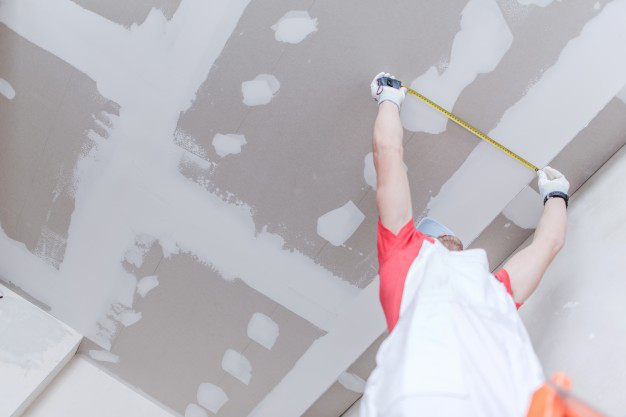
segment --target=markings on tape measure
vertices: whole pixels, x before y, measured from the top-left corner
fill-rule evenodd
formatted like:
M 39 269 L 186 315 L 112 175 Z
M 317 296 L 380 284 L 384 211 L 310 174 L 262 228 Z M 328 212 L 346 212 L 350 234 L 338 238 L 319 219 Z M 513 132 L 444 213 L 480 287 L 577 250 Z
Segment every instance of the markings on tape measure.
M 539 170 L 536 166 L 499 143 L 465 121 L 432 101 L 426 97 L 411 88 L 405 87 L 408 93 L 413 95 L 450 119 L 476 136 L 485 141 L 519 162 L 523 165 L 535 172 Z

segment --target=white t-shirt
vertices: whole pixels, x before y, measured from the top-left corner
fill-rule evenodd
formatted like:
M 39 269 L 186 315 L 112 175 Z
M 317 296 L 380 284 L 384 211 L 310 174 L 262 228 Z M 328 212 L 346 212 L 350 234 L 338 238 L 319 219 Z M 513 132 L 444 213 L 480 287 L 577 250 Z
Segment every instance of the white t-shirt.
M 449 416 L 462 417 L 521 417 L 526 415 L 532 394 L 545 380 L 542 370 L 515 305 L 502 284 L 490 273 L 485 252 L 479 249 L 456 252 L 448 251 L 439 241 L 424 241 L 417 257 L 411 265 L 404 284 L 399 318 L 393 330 L 381 346 L 377 355 L 377 366 L 368 380 L 362 401 L 360 413 L 361 417 Z

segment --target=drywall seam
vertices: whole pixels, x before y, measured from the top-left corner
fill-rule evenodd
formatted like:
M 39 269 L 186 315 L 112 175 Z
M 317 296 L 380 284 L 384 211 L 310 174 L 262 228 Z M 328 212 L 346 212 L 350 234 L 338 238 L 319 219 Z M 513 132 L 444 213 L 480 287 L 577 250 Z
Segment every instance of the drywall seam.
M 502 213 L 507 219 L 511 221 L 519 227 L 526 229 L 534 229 L 536 226 L 540 218 L 543 211 L 543 198 L 534 189 L 529 186 L 526 186 L 511 200 L 503 210 Z
M 585 25 L 579 36 L 569 41 L 554 65 L 544 72 L 540 80 L 516 103 L 505 112 L 497 126 L 488 134 L 541 168 L 547 164 L 583 129 L 626 83 L 626 54 L 623 49 L 626 38 L 626 27 L 623 23 L 626 12 L 626 0 L 616 0 L 604 7 L 602 11 Z M 532 172 L 488 144 L 481 142 L 428 205 L 429 215 L 441 221 L 455 231 L 467 246 L 535 176 Z M 463 212 L 459 213 L 458 202 L 462 202 Z
M 454 38 L 448 66 L 441 74 L 435 66 L 430 67 L 427 71 L 411 83 L 411 87 L 425 95 L 447 109 L 452 109 L 463 90 L 474 81 L 479 74 L 492 72 L 512 45 L 513 36 L 495 0 L 470 0 L 462 11 L 461 29 Z M 402 126 L 411 131 L 421 131 L 434 134 L 444 132 L 448 122 L 447 118 L 413 96 L 409 94 L 403 104 L 401 111 Z
M 327 329 L 344 302 L 355 297 L 359 290 L 297 251 L 286 250 L 282 237 L 263 231 L 257 234 L 251 208 L 242 203 L 229 204 L 179 173 L 179 162 L 191 154 L 175 144 L 175 134 L 178 118 L 192 103 L 197 92 L 250 0 L 226 1 L 183 0 L 171 21 L 167 22 L 159 11 L 153 9 L 142 25 L 134 25 L 128 30 L 82 8 L 69 0 L 6 0 L 0 7 L 0 21 L 25 38 L 69 63 L 96 81 L 99 93 L 120 105 L 120 116 L 113 121 L 108 141 L 98 141 L 90 153 L 78 161 L 75 172 L 76 179 L 75 208 L 69 229 L 65 256 L 57 271 L 42 265 L 4 234 L 0 235 L 6 247 L 20 255 L 14 259 L 7 251 L 0 256 L 16 273 L 9 278 L 24 290 L 52 308 L 51 312 L 77 329 L 105 349 L 109 349 L 113 339 L 123 322 L 123 312 L 131 310 L 137 285 L 137 278 L 123 269 L 121 262 L 138 237 L 148 235 L 160 243 L 167 255 L 181 251 L 190 253 L 228 279 L 240 278 L 254 289 L 320 328 Z M 41 270 L 50 280 L 39 280 L 21 270 Z

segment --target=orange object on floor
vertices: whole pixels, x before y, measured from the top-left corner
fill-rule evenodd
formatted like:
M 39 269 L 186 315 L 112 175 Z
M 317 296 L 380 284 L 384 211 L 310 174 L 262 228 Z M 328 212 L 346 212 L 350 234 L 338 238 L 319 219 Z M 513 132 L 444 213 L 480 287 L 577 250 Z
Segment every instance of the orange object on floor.
M 557 373 L 545 384 L 536 391 L 533 395 L 527 417 L 605 417 L 604 415 L 596 411 L 586 404 L 572 396 L 570 392 L 571 382 L 569 378 L 563 373 Z

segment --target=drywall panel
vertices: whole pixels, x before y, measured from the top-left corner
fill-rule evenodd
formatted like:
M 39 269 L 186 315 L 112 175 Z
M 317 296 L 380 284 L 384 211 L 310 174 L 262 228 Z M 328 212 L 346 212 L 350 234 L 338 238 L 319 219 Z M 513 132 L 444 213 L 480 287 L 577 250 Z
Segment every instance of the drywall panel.
M 622 415 L 626 407 L 626 399 L 623 394 L 626 383 L 626 362 L 622 359 L 626 348 L 626 330 L 624 294 L 626 294 L 626 262 L 624 256 L 624 242 L 626 238 L 626 199 L 623 192 L 626 175 L 626 146 L 619 151 L 570 199 L 567 239 L 564 248 L 549 268 L 536 292 L 520 311 L 545 372 L 549 375 L 562 370 L 572 377 L 574 393 L 609 415 Z
M 66 325 L 17 295 L 4 286 L 0 286 L 0 416 L 11 417 L 18 417 L 74 355 L 82 336 Z
M 257 293 L 240 280 L 224 280 L 215 270 L 203 265 L 187 253 L 163 258 L 155 270 L 143 269 L 137 272 L 141 277 L 145 274 L 156 277 L 158 284 L 143 297 L 139 294 L 135 295 L 134 309 L 141 315 L 139 320 L 120 331 L 111 350 L 116 360 L 111 362 L 108 355 L 98 364 L 172 409 L 183 414 L 188 405 L 195 403 L 199 386 L 205 382 L 221 387 L 229 399 L 220 409 L 220 416 L 231 417 L 247 415 L 254 407 L 285 375 L 307 349 L 324 333 L 300 317 L 269 299 Z M 272 321 L 278 333 L 270 349 L 251 339 L 249 330 L 252 317 L 259 314 Z M 224 370 L 222 360 L 227 350 L 233 350 L 244 356 L 251 364 L 251 378 L 246 384 Z M 87 356 L 102 350 L 93 343 L 83 343 L 79 351 Z M 255 334 L 268 334 L 267 327 L 261 327 Z M 175 389 L 167 382 L 171 377 L 177 381 Z M 161 253 L 161 248 L 151 249 L 148 253 Z
M 53 382 L 30 407 L 22 416 L 27 417 L 48 417 L 53 416 L 76 417 L 108 417 L 117 416 L 140 417 L 146 416 L 155 417 L 174 417 L 178 415 L 172 413 L 98 368 L 80 355 L 76 355 L 72 360 L 63 370 Z

